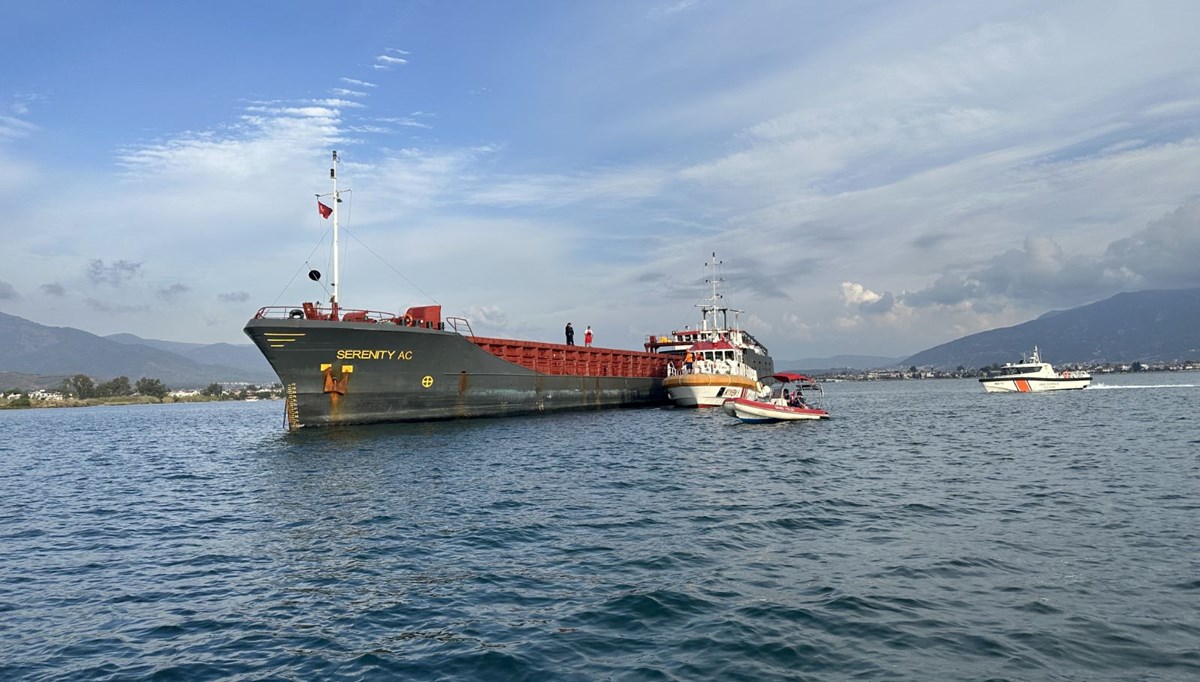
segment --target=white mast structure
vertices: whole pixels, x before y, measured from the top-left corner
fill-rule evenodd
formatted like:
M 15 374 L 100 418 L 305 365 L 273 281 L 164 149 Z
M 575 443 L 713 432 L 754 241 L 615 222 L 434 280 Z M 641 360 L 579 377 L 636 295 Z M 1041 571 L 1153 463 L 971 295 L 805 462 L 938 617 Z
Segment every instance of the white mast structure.
M 332 271 L 331 288 L 332 293 L 331 300 L 335 313 L 338 305 L 338 292 L 340 267 L 339 266 L 339 234 L 338 211 L 340 200 L 337 184 L 336 168 L 338 157 L 336 150 L 332 152 L 332 166 L 330 172 L 333 188 L 333 205 L 332 209 L 333 227 Z
M 714 340 L 720 337 L 721 330 L 728 328 L 728 313 L 731 309 L 735 314 L 739 314 L 743 311 L 720 306 L 724 296 L 718 291 L 719 283 L 724 281 L 718 274 L 718 267 L 720 263 L 713 251 L 711 262 L 705 267 L 711 267 L 712 271 L 708 280 L 711 288 L 711 296 L 708 305 L 701 305 L 703 316 L 703 330 L 708 332 L 709 316 L 710 312 L 712 319 L 712 330 L 714 334 Z M 722 327 L 721 314 L 725 319 Z M 738 328 L 736 322 L 734 328 Z
M 336 167 L 339 157 L 335 149 L 332 153 L 332 166 L 330 172 L 330 177 L 333 185 L 331 210 L 333 223 L 332 236 L 332 272 L 330 280 L 331 295 L 330 300 L 333 314 L 337 316 L 339 305 L 339 274 L 340 270 L 339 259 L 339 224 L 338 213 L 340 201 L 340 195 L 337 185 Z M 318 198 L 325 196 L 318 194 Z
M 705 264 L 712 269 L 708 280 L 711 288 L 711 296 L 708 305 L 701 305 L 703 316 L 703 331 L 709 331 L 709 315 L 711 312 L 712 320 L 712 331 L 715 332 L 720 329 L 719 319 L 717 313 L 721 296 L 718 290 L 717 261 L 715 252 L 712 252 L 712 264 Z

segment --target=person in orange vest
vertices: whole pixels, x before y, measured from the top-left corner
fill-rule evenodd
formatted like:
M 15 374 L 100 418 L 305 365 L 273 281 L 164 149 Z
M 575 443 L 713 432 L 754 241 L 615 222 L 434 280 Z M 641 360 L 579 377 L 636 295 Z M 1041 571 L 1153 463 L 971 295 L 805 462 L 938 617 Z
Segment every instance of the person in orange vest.
M 585 330 L 584 339 L 585 343 L 585 347 L 592 347 L 593 332 L 589 324 Z
M 694 359 L 692 352 L 690 350 L 686 352 L 684 359 L 684 366 L 689 372 L 692 368 Z

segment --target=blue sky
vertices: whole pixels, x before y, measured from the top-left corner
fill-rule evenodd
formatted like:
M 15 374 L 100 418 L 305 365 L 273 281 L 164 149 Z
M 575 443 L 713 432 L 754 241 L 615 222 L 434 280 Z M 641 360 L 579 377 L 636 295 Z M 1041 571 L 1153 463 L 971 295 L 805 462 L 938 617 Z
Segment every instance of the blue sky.
M 327 294 L 301 274 L 312 267 L 327 272 L 328 224 L 316 214 L 313 194 L 328 191 L 329 152 L 339 150 L 347 242 L 341 297 L 345 306 L 391 311 L 436 301 L 486 335 L 558 340 L 565 322 L 596 328 L 598 345 L 639 348 L 644 336 L 696 323 L 709 253 L 718 252 L 730 302 L 778 360 L 849 353 L 901 356 L 969 334 L 1132 290 L 1200 286 L 1200 45 L 1200 5 L 1189 2 L 532 2 L 48 2 L 6 7 L 6 40 L 0 44 L 0 228 L 7 256 L 0 265 L 0 310 L 44 324 L 181 341 L 244 343 L 241 327 L 258 307 L 322 299 Z

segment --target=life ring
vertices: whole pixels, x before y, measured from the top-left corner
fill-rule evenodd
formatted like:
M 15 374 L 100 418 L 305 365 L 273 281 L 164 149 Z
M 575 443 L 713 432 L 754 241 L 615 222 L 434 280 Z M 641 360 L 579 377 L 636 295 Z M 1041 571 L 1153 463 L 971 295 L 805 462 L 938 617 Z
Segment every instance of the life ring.
M 402 320 L 404 325 L 410 327 L 414 325 L 414 320 L 412 316 L 406 314 Z
M 305 314 L 303 310 L 299 309 L 293 309 L 289 311 L 288 317 L 292 319 L 299 319 L 303 318 Z
M 1072 374 L 1068 371 L 1063 371 L 1062 373 L 1062 377 L 1066 379 L 1070 379 Z

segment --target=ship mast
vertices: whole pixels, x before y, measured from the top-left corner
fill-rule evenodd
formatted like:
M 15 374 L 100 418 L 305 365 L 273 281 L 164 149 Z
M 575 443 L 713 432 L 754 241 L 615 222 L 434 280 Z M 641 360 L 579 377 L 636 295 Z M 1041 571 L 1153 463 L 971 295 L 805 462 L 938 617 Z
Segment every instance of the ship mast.
M 338 308 L 339 264 L 339 234 L 338 211 L 340 200 L 337 185 L 336 167 L 338 159 L 338 155 L 335 149 L 332 153 L 332 166 L 330 172 L 333 188 L 333 204 L 332 209 L 333 229 L 331 295 L 331 302 L 335 316 Z
M 731 331 L 739 329 L 740 321 L 736 321 L 731 328 L 728 319 L 728 312 L 734 312 L 736 317 L 745 311 L 722 306 L 721 302 L 724 297 L 719 290 L 720 283 L 724 281 L 718 274 L 718 267 L 721 263 L 713 251 L 711 263 L 706 263 L 704 267 L 710 267 L 712 271 L 708 279 L 711 291 L 708 303 L 699 305 L 702 310 L 702 331 L 709 331 L 709 317 L 711 312 L 711 320 L 714 339 L 728 337 Z
M 705 331 L 708 331 L 709 315 L 711 312 L 712 320 L 712 327 L 713 331 L 720 329 L 720 325 L 718 315 L 719 307 L 719 303 L 721 296 L 718 291 L 718 286 L 719 280 L 717 274 L 717 268 L 718 262 L 714 251 L 712 254 L 712 263 L 707 265 L 712 268 L 709 278 L 709 282 L 711 289 L 711 296 L 709 305 L 702 305 L 703 319 L 703 326 Z

